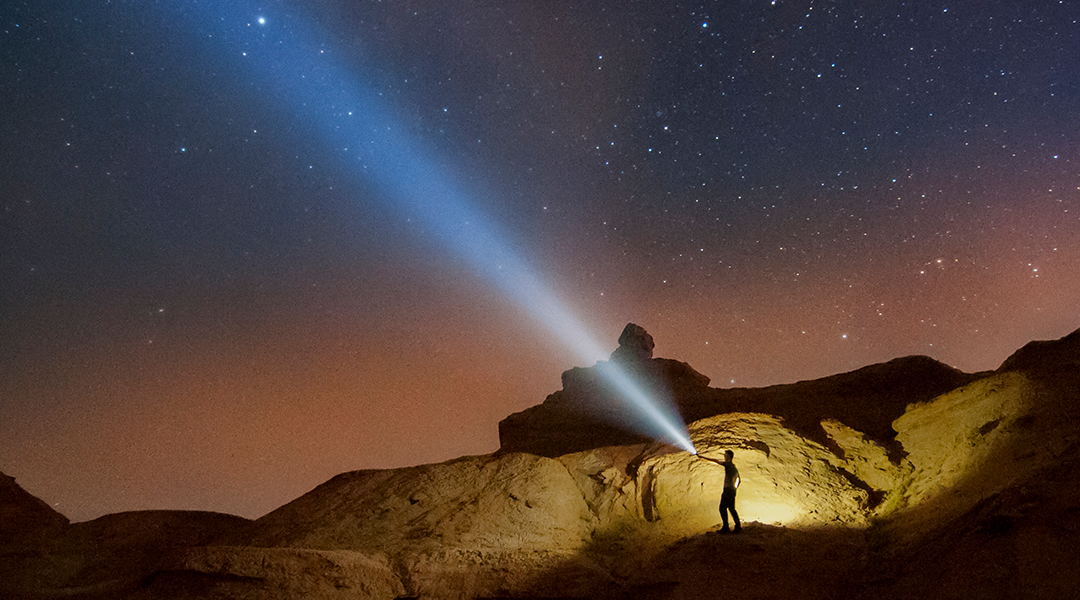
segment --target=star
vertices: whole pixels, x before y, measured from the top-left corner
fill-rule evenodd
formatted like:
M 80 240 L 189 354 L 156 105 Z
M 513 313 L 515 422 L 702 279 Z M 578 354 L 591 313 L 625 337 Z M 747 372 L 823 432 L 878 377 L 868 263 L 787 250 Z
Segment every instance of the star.
M 400 4 L 333 1 L 293 5 L 287 23 L 268 4 L 148 3 L 149 25 L 183 14 L 200 22 L 160 32 L 187 41 L 162 55 L 156 35 L 82 36 L 63 9 L 29 29 L 18 3 L 0 3 L 7 27 L 14 83 L 1 89 L 0 209 L 15 225 L 17 249 L 0 260 L 0 372 L 26 369 L 24 376 L 0 378 L 0 398 L 19 398 L 18 414 L 44 422 L 91 402 L 117 408 L 111 394 L 130 390 L 124 405 L 160 418 L 165 380 L 177 411 L 215 411 L 219 402 L 272 424 L 291 418 L 296 375 L 274 365 L 309 365 L 311 394 L 331 399 L 305 418 L 334 413 L 344 432 L 365 432 L 363 416 L 402 402 L 398 388 L 415 379 L 402 358 L 426 351 L 413 332 L 444 340 L 461 322 L 476 326 L 451 337 L 461 352 L 441 353 L 432 382 L 451 403 L 469 395 L 483 411 L 452 411 L 475 429 L 464 437 L 418 435 L 407 418 L 387 426 L 375 446 L 396 448 L 394 457 L 358 453 L 355 466 L 440 460 L 492 450 L 499 444 L 489 416 L 513 413 L 500 386 L 453 375 L 490 354 L 485 370 L 512 374 L 526 362 L 543 366 L 509 396 L 540 402 L 576 358 L 552 346 L 513 343 L 516 300 L 494 301 L 497 289 L 461 266 L 475 255 L 440 245 L 421 210 L 458 194 L 511 241 L 601 337 L 637 318 L 664 346 L 661 355 L 686 362 L 716 381 L 761 386 L 836 374 L 878 360 L 926 352 L 922 329 L 936 331 L 932 357 L 969 372 L 994 368 L 1024 342 L 1071 332 L 1080 283 L 1061 274 L 1080 269 L 1080 187 L 1069 137 L 1080 111 L 1067 36 L 1077 17 L 1069 3 L 1044 3 L 1026 13 L 998 0 L 970 12 L 946 2 L 809 11 L 775 0 L 718 18 L 700 11 L 682 20 L 686 28 L 640 27 L 666 15 L 650 3 L 629 3 L 620 19 L 591 19 L 589 3 L 564 2 L 549 23 L 525 9 L 415 10 Z M 258 516 L 320 481 L 281 482 L 256 505 L 239 492 L 201 505 Z M 83 347 L 109 360 L 65 360 L 54 365 L 70 393 L 58 399 L 54 383 L 35 374 L 35 357 L 71 354 Z M 147 333 L 120 318 L 120 309 L 162 297 L 177 305 L 148 307 L 161 330 Z M 43 445 L 36 426 L 0 438 L 0 455 Z M 235 465 L 258 459 L 261 431 L 251 430 Z M 426 418 L 442 418 L 422 390 L 406 400 Z M 117 31 L 126 25 L 113 10 L 81 14 Z M 165 491 L 147 488 L 145 508 L 177 503 Z M 100 517 L 96 503 L 80 500 L 73 519 Z M 152 358 L 129 352 L 126 340 L 152 341 Z M 431 174 L 455 184 L 454 195 L 432 191 Z M 336 458 L 300 471 L 331 477 Z M 210 448 L 223 433 L 211 426 L 195 433 Z M 983 25 L 975 36 L 951 35 L 964 21 Z M 89 492 L 73 489 L 55 497 L 68 506 Z M 933 310 L 938 327 L 918 321 L 922 310 Z M 199 466 L 210 458 L 169 450 Z M 103 439 L 85 423 L 78 439 Z M 383 124 L 371 104 L 389 104 Z M 357 410 L 337 414 L 335 402 Z

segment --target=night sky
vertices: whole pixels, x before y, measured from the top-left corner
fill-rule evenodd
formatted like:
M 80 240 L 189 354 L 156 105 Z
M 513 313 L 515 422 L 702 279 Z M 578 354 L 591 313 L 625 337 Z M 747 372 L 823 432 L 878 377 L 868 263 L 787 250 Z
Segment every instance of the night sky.
M 212 2 L 37 0 L 2 3 L 0 19 L 0 469 L 74 521 L 135 509 L 201 509 L 258 517 L 343 471 L 430 463 L 498 449 L 497 422 L 559 390 L 562 370 L 591 364 L 557 330 L 585 331 L 610 353 L 625 323 L 642 324 L 656 339 L 655 355 L 685 361 L 721 387 L 762 386 L 816 378 L 919 353 L 970 372 L 993 369 L 1028 340 L 1061 338 L 1080 325 L 1080 2 L 829 2 L 746 0 L 705 4 L 663 2 L 323 1 Z M 539 311 L 532 301 L 551 295 L 579 324 Z

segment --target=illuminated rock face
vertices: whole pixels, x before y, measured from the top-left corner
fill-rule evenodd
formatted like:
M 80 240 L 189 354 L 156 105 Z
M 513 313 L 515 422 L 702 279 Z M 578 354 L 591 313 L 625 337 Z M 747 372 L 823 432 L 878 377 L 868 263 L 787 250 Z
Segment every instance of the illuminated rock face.
M 985 378 L 944 395 L 931 402 L 913 406 L 894 423 L 900 440 L 907 452 L 907 462 L 912 466 L 903 491 L 905 505 L 915 505 L 943 494 L 956 494 L 959 490 L 981 496 L 996 490 L 1015 475 L 1016 465 L 1008 453 L 1029 436 L 1020 420 L 1029 416 L 1034 399 L 1032 385 L 1022 373 L 1007 372 Z M 1041 462 L 1046 444 L 1032 439 L 1033 444 L 1023 455 L 1030 466 L 1032 457 Z
M 850 476 L 843 473 L 841 463 L 825 448 L 791 433 L 776 417 L 754 414 L 727 414 L 697 421 L 689 430 L 701 455 L 722 459 L 724 450 L 733 449 L 742 480 L 737 505 L 744 520 L 779 525 L 862 525 L 866 519 L 867 492 L 852 484 Z M 589 505 L 598 517 L 597 532 L 602 535 L 658 535 L 676 538 L 707 531 L 719 523 L 718 502 L 723 489 L 724 469 L 711 461 L 656 445 L 606 448 L 561 457 L 582 490 Z
M 390 470 L 360 471 L 339 475 L 307 494 L 259 519 L 250 533 L 231 541 L 247 545 L 324 549 L 384 550 L 388 548 L 448 547 L 466 551 L 477 550 L 574 552 L 581 548 L 595 524 L 593 516 L 565 467 L 557 461 L 524 453 L 459 458 L 445 463 Z
M 889 582 L 887 591 L 893 598 L 1072 598 L 1080 587 L 1080 554 L 1074 550 L 1080 523 L 1080 331 L 1059 340 L 1028 344 L 995 372 L 932 400 L 912 406 L 893 424 L 906 451 L 905 476 L 890 493 L 893 502 L 871 533 L 882 550 L 875 565 L 878 579 Z
M 528 437 L 552 455 L 510 451 L 403 469 L 344 473 L 255 522 L 223 516 L 139 513 L 75 525 L 49 522 L 60 534 L 43 546 L 24 541 L 0 545 L 8 587 L 0 593 L 18 597 L 72 595 L 84 598 L 466 598 L 489 597 L 668 598 L 787 597 L 916 598 L 1071 598 L 1080 584 L 1080 554 L 1074 550 L 1080 512 L 1080 334 L 1027 347 L 995 372 L 968 376 L 923 358 L 904 359 L 821 380 L 758 390 L 724 390 L 717 395 L 677 361 L 645 360 L 660 380 L 679 382 L 676 396 L 697 413 L 688 430 L 701 456 L 719 458 L 730 448 L 743 478 L 736 503 L 746 531 L 736 537 L 716 534 L 723 469 L 712 462 L 659 443 L 644 441 L 552 452 L 559 436 Z M 561 394 L 545 402 L 549 410 L 586 399 L 592 373 L 584 368 L 567 372 Z M 838 409 L 878 398 L 878 404 L 846 412 Z M 161 531 L 189 531 L 168 545 Z M 26 501 L 21 505 L 38 511 L 44 504 Z M 588 434 L 584 426 L 561 439 Z M 150 549 L 172 546 L 165 555 Z M 888 417 L 887 435 L 878 425 Z

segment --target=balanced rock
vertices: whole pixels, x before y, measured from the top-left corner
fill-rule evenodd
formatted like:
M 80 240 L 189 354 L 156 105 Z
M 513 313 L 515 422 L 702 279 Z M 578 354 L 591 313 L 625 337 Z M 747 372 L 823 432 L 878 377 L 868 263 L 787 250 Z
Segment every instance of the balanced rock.
M 618 338 L 619 347 L 611 355 L 611 360 L 627 362 L 648 360 L 653 358 L 654 341 L 651 335 L 642 327 L 633 323 L 628 323 Z

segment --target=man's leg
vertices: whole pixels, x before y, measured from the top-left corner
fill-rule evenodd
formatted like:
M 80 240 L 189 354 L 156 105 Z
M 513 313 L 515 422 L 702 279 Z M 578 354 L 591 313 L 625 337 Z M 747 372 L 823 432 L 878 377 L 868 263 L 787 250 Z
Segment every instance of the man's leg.
M 722 495 L 719 507 L 723 525 L 721 532 L 725 532 L 729 531 L 728 517 L 727 514 L 732 507 L 731 498 L 729 493 L 726 489 Z M 739 524 L 737 520 L 735 524 Z

